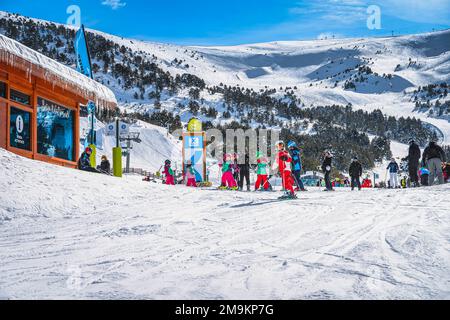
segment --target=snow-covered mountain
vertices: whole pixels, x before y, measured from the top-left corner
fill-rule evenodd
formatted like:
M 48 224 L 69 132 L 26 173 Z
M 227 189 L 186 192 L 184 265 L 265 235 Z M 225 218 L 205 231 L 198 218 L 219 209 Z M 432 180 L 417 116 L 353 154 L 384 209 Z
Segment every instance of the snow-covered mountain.
M 377 159 L 370 156 L 374 147 L 367 152 L 368 134 L 379 136 L 389 151 L 389 139 L 404 143 L 414 137 L 422 146 L 436 134 L 444 144 L 450 144 L 450 124 L 448 120 L 448 89 L 450 61 L 450 31 L 400 37 L 279 42 L 223 47 L 181 46 L 127 39 L 88 29 L 88 36 L 96 79 L 111 88 L 118 98 L 120 109 L 128 114 L 139 113 L 131 116 L 164 127 L 168 124 L 174 130 L 193 116 L 201 118 L 207 127 L 223 125 L 256 127 L 261 126 L 289 130 L 287 134 L 301 140 L 310 147 L 305 154 L 309 166 L 314 167 L 323 148 L 333 149 L 338 154 L 346 154 L 336 162 L 340 169 L 346 167 L 351 154 L 360 154 L 366 167 L 372 167 Z M 74 27 L 0 12 L 0 32 L 64 64 L 75 67 L 75 59 L 73 45 Z M 440 88 L 428 95 L 429 86 Z M 357 113 L 357 109 L 364 109 L 368 113 Z M 364 136 L 355 137 L 355 130 Z M 380 157 L 390 156 L 387 152 Z

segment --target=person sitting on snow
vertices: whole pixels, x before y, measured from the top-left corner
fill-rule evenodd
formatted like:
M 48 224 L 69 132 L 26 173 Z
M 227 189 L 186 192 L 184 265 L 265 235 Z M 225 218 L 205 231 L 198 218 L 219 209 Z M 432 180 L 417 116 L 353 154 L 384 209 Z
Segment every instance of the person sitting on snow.
M 195 172 L 191 162 L 189 160 L 186 165 L 185 174 L 185 178 L 187 183 L 187 187 L 197 187 L 195 175 Z
M 175 185 L 174 178 L 174 173 L 171 167 L 171 161 L 166 159 L 163 172 L 166 178 L 165 183 L 167 185 Z
M 262 152 L 258 151 L 256 154 L 257 164 L 257 179 L 255 185 L 255 191 L 259 191 L 261 186 L 264 190 L 268 191 L 269 189 L 268 176 L 268 159 L 264 157 L 263 156 Z
M 107 155 L 103 155 L 101 158 L 101 163 L 97 168 L 100 172 L 106 174 L 110 174 L 111 170 L 111 166 L 109 161 L 106 156 Z
M 233 176 L 233 172 L 232 168 L 233 164 L 233 159 L 231 155 L 229 154 L 225 154 L 224 157 L 224 161 L 222 165 L 222 181 L 221 188 L 226 188 L 234 190 L 237 190 L 237 184 L 235 179 Z
M 296 195 L 293 186 L 294 181 L 293 180 L 291 172 L 291 167 L 292 159 L 288 151 L 285 150 L 285 145 L 283 141 L 277 141 L 276 146 L 278 152 L 274 163 L 272 168 L 275 172 L 278 168 L 282 181 L 283 188 L 285 191 L 285 195 L 280 198 L 295 199 Z
M 78 161 L 78 169 L 84 171 L 90 172 L 99 173 L 99 171 L 92 167 L 90 158 L 92 154 L 92 150 L 90 147 L 86 147 L 85 151 L 83 152 Z

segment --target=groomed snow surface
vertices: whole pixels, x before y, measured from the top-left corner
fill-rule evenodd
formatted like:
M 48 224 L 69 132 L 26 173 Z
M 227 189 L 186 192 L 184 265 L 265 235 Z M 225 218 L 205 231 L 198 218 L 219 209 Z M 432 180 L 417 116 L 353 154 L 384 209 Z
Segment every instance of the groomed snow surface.
M 128 176 L 122 179 L 72 170 L 22 158 L 0 148 L 0 297 L 8 299 L 142 299 L 423 299 L 450 298 L 450 219 L 447 202 L 450 185 L 406 190 L 367 190 L 351 193 L 341 188 L 332 194 L 313 188 L 295 201 L 276 202 L 279 193 L 244 193 L 210 190 L 196 190 L 180 186 L 172 187 L 141 181 L 140 177 Z

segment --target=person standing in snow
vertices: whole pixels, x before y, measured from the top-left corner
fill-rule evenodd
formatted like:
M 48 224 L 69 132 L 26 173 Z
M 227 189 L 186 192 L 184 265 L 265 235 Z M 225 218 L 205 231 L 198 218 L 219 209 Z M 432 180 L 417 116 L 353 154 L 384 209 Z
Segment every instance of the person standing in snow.
M 242 192 L 245 178 L 246 182 L 247 191 L 250 191 L 250 161 L 248 153 L 245 153 L 244 163 L 238 165 L 239 169 L 239 190 Z
M 295 199 L 296 195 L 293 186 L 294 181 L 293 180 L 291 172 L 291 167 L 292 159 L 288 151 L 285 150 L 285 145 L 283 141 L 277 141 L 276 146 L 278 152 L 274 163 L 272 168 L 275 172 L 278 168 L 282 181 L 283 188 L 285 191 L 285 195 L 280 198 Z
M 78 164 L 78 169 L 84 171 L 96 173 L 100 173 L 99 171 L 91 166 L 91 162 L 90 158 L 92 153 L 92 149 L 90 147 L 86 147 L 85 151 L 82 153 L 78 161 L 77 166 Z
M 324 157 L 321 168 L 324 174 L 325 184 L 326 189 L 323 191 L 334 191 L 331 181 L 332 159 L 333 157 L 330 151 L 325 151 L 324 153 Z
M 175 185 L 174 178 L 174 173 L 171 167 L 171 161 L 166 159 L 163 172 L 166 178 L 165 183 L 167 185 Z
M 431 187 L 434 183 L 436 176 L 438 177 L 439 184 L 444 184 L 444 178 L 442 168 L 442 163 L 446 161 L 445 154 L 443 150 L 435 141 L 431 141 L 424 151 L 422 160 L 422 164 L 426 165 L 430 173 L 429 180 L 429 184 Z
M 387 167 L 388 172 L 389 170 L 389 174 L 390 180 L 389 178 L 390 186 L 390 187 L 395 189 L 396 188 L 400 187 L 399 184 L 398 179 L 398 175 L 399 167 L 394 157 L 393 159 L 392 157 L 391 161 Z
M 418 144 L 413 140 L 412 139 L 409 143 L 408 157 L 404 158 L 408 161 L 408 171 L 411 185 L 414 187 L 418 186 L 418 170 L 421 154 L 420 148 Z
M 289 153 L 292 158 L 292 167 L 293 171 L 292 174 L 294 178 L 297 185 L 297 190 L 306 191 L 307 191 L 305 188 L 303 183 L 301 179 L 302 164 L 301 157 L 301 150 L 299 149 L 294 141 L 289 141 L 287 145 L 289 150 Z
M 189 160 L 186 165 L 185 174 L 186 183 L 187 187 L 197 187 L 195 175 L 195 172 L 191 162 Z
M 235 153 L 234 152 L 231 156 L 231 164 L 232 174 L 234 179 L 236 183 L 237 186 L 240 182 L 239 177 L 240 179 L 240 168 L 238 162 L 238 155 Z
M 358 190 L 362 190 L 361 189 L 360 177 L 362 176 L 362 166 L 360 162 L 358 160 L 356 156 L 353 158 L 349 168 L 349 172 L 351 179 L 351 190 L 353 191 L 356 185 L 358 188 Z
M 232 155 L 228 154 L 224 154 L 224 161 L 222 165 L 222 181 L 221 188 L 226 188 L 234 190 L 237 190 L 237 185 L 236 181 L 233 176 L 232 168 L 233 164 L 233 159 Z
M 263 157 L 263 156 L 262 152 L 258 151 L 256 154 L 257 162 L 257 179 L 255 185 L 255 191 L 259 191 L 261 186 L 265 191 L 269 190 L 268 175 L 268 162 L 267 158 Z

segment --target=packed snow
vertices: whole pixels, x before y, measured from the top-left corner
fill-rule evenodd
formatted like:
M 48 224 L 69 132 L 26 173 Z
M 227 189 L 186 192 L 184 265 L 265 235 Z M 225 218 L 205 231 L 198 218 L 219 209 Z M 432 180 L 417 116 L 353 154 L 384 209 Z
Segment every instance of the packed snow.
M 447 203 L 450 185 L 401 190 L 371 189 L 351 193 L 347 188 L 325 193 L 315 188 L 300 194 L 298 200 L 277 202 L 278 193 L 254 193 L 195 189 L 144 182 L 137 176 L 126 176 L 122 179 L 82 172 L 26 159 L 0 149 L 0 297 L 7 299 L 58 299 L 63 298 L 84 299 L 446 299 L 450 298 L 450 220 Z

